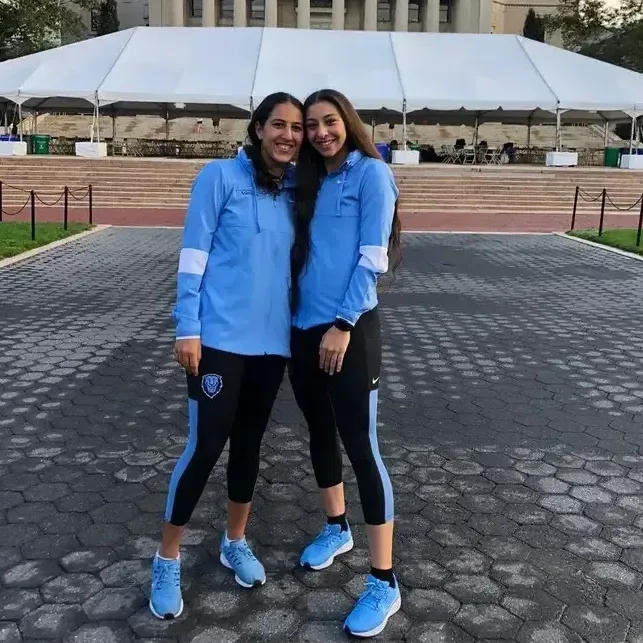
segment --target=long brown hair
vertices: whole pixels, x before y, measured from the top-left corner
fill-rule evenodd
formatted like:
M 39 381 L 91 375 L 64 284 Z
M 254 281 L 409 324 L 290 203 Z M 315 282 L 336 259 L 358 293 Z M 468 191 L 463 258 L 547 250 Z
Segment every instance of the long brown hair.
M 297 179 L 295 231 L 295 241 L 291 252 L 292 276 L 291 303 L 294 312 L 298 308 L 300 298 L 299 278 L 306 265 L 310 250 L 310 227 L 321 182 L 326 174 L 323 158 L 313 147 L 305 136 L 297 163 Z M 374 143 L 369 136 L 356 110 L 346 96 L 334 89 L 322 89 L 310 95 L 304 103 L 304 115 L 311 106 L 320 102 L 329 102 L 336 108 L 344 123 L 346 131 L 346 142 L 349 151 L 358 150 L 365 156 L 377 159 L 381 157 Z M 392 228 L 388 246 L 389 262 L 393 273 L 401 261 L 401 224 L 398 214 L 398 203 L 396 200 Z

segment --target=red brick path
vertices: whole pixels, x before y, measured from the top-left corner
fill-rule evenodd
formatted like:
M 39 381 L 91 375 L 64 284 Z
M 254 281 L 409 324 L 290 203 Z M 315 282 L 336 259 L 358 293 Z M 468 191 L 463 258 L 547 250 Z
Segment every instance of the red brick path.
M 559 232 L 568 230 L 570 226 L 571 214 L 479 214 L 473 211 L 469 213 L 446 213 L 402 214 L 402 221 L 404 230 L 427 231 L 441 231 L 514 232 Z M 185 211 L 145 209 L 95 209 L 94 214 L 94 223 L 103 224 L 137 226 L 182 226 Z M 636 227 L 638 220 L 638 213 L 621 214 L 617 213 L 606 213 L 605 227 Z M 62 221 L 63 215 L 61 208 L 46 208 L 41 206 L 37 210 L 37 221 Z M 575 228 L 587 228 L 598 227 L 599 215 L 578 215 Z M 72 209 L 70 213 L 70 221 L 88 221 L 88 211 L 84 209 Z M 29 213 L 26 209 L 20 215 L 13 217 L 4 216 L 4 220 L 29 221 Z

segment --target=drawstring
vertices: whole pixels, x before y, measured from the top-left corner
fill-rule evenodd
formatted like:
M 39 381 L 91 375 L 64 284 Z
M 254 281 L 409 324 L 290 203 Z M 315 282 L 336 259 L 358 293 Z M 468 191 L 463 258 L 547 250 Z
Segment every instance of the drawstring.
M 253 208 L 255 221 L 257 232 L 261 233 L 261 228 L 259 214 L 258 199 L 259 195 L 258 194 L 258 190 L 254 175 L 252 172 L 251 175 L 253 186 Z

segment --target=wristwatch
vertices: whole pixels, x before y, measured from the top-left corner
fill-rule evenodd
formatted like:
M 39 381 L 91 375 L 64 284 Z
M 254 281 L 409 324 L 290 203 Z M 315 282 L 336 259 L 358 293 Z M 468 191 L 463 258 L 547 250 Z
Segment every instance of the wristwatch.
M 336 318 L 335 322 L 334 323 L 334 327 L 340 330 L 345 332 L 349 332 L 353 330 L 354 326 L 347 321 L 341 318 Z

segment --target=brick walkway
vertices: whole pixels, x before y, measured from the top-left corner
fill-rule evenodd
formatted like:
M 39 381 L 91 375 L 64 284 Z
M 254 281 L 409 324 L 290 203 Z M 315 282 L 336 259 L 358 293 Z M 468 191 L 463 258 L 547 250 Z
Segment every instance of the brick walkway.
M 643 639 L 643 383 L 643 264 L 556 237 L 408 235 L 405 262 L 383 300 L 384 344 L 381 442 L 397 495 L 397 569 L 403 586 L 403 609 L 380 640 L 413 643 L 641 643 Z M 169 319 L 180 231 L 112 229 L 0 271 L 0 642 L 63 640 L 72 643 L 122 643 L 132 641 L 330 643 L 346 640 L 338 627 L 369 568 L 352 476 L 347 489 L 358 547 L 325 573 L 303 573 L 294 565 L 300 548 L 320 526 L 315 487 L 308 460 L 304 430 L 285 384 L 264 447 L 256 510 L 248 535 L 269 570 L 269 583 L 259 591 L 243 592 L 217 563 L 218 536 L 224 513 L 224 467 L 218 466 L 189 532 L 184 552 L 187 613 L 173 624 L 153 619 L 145 608 L 150 556 L 154 553 L 169 474 L 185 440 L 184 381 L 171 359 L 172 331 Z
M 402 213 L 403 228 L 410 231 L 427 231 L 512 232 L 564 232 L 570 229 L 571 212 L 559 214 L 500 213 L 490 214 L 447 212 L 442 214 L 426 213 L 410 214 Z M 157 210 L 141 208 L 139 209 L 96 209 L 94 215 L 94 223 L 122 226 L 182 226 L 185 214 L 184 210 Z M 635 228 L 638 223 L 638 211 L 625 214 L 607 211 L 605 221 L 605 227 L 620 228 Z M 37 214 L 37 221 L 63 221 L 62 209 L 38 207 Z M 577 217 L 576 228 L 597 228 L 599 220 L 599 209 L 595 214 L 589 215 L 584 214 Z M 88 209 L 72 209 L 70 213 L 70 220 L 88 222 Z M 18 216 L 5 219 L 24 221 L 30 220 L 26 209 Z

